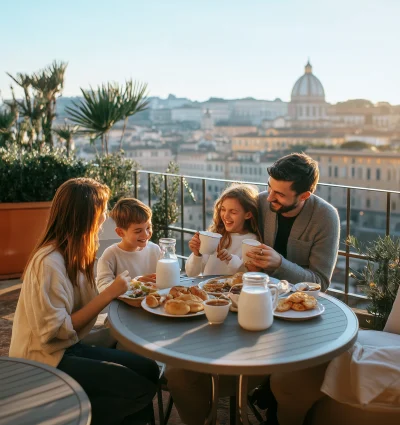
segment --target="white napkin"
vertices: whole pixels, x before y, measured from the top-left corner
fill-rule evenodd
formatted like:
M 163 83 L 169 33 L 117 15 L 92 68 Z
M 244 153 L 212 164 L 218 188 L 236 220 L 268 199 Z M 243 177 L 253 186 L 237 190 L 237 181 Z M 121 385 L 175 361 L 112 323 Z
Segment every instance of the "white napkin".
M 336 358 L 329 364 L 321 390 L 323 392 L 332 398 L 342 403 L 357 405 L 367 405 L 372 404 L 375 399 L 388 389 L 391 394 L 396 394 L 400 400 L 400 338 L 399 345 L 391 345 L 384 347 L 377 347 L 370 345 L 363 345 L 358 342 L 349 350 Z M 385 403 L 385 400 L 379 399 L 380 404 Z M 392 400 L 387 400 L 387 404 L 391 404 Z
M 395 333 L 396 334 L 400 334 L 400 289 L 399 289 L 395 300 L 390 314 L 384 329 L 385 332 Z

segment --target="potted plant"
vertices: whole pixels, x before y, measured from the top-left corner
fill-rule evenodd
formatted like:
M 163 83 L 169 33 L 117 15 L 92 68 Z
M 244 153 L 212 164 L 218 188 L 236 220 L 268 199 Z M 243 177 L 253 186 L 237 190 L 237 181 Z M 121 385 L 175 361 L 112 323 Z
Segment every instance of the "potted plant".
M 68 156 L 58 150 L 51 151 L 49 147 L 44 147 L 41 152 L 21 150 L 14 146 L 10 145 L 8 149 L 0 148 L 0 235 L 0 278 L 10 278 L 20 276 L 25 266 L 27 260 L 45 226 L 53 197 L 58 187 L 65 181 L 71 178 L 85 175 L 87 166 L 84 162 Z
M 377 330 L 383 330 L 390 313 L 400 285 L 400 238 L 380 237 L 364 246 L 361 246 L 355 237 L 350 237 L 348 241 L 349 245 L 355 248 L 358 253 L 366 255 L 367 263 L 363 270 L 359 273 L 353 272 L 353 276 L 362 286 L 364 292 L 367 296 L 370 303 L 367 310 L 372 316 L 372 327 Z

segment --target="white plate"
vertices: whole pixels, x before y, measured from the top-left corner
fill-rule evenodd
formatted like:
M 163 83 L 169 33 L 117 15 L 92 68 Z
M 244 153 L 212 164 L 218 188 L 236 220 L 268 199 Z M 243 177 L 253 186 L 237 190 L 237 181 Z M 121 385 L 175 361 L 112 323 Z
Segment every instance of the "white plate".
M 166 313 L 164 306 L 161 306 L 154 308 L 149 307 L 146 302 L 146 299 L 143 299 L 141 305 L 143 309 L 153 314 L 161 316 L 168 317 L 176 318 L 201 316 L 205 314 L 204 310 L 194 313 L 190 313 L 183 315 L 174 315 Z M 160 295 L 166 295 L 169 293 L 170 289 L 171 288 L 168 288 L 157 291 Z
M 325 310 L 324 305 L 317 301 L 317 307 L 311 310 L 303 311 L 296 311 L 291 309 L 285 312 L 279 312 L 275 311 L 274 314 L 275 317 L 291 321 L 299 321 L 308 320 L 321 315 Z
M 199 282 L 198 285 L 200 289 L 204 289 L 204 285 L 210 282 L 211 281 L 215 281 L 215 283 L 224 283 L 226 279 L 230 279 L 232 277 L 230 276 L 222 276 L 218 278 L 212 278 Z M 222 294 L 226 294 L 230 291 L 224 292 L 211 292 L 206 291 L 208 295 L 219 296 Z M 270 277 L 269 279 L 269 283 L 275 284 L 279 284 L 280 281 L 276 278 Z M 286 294 L 290 292 L 290 288 L 289 286 L 286 292 L 279 294 L 279 296 L 285 295 Z

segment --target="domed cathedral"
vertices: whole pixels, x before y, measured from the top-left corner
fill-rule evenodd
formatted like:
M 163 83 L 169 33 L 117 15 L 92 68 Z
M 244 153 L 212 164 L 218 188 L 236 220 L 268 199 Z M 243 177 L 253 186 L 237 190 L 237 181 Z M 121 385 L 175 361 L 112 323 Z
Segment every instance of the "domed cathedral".
M 305 73 L 296 82 L 292 90 L 291 99 L 289 106 L 289 114 L 292 127 L 324 127 L 329 126 L 329 119 L 327 115 L 327 104 L 325 101 L 325 94 L 323 86 L 319 79 L 313 74 L 310 62 L 308 61 L 305 67 Z

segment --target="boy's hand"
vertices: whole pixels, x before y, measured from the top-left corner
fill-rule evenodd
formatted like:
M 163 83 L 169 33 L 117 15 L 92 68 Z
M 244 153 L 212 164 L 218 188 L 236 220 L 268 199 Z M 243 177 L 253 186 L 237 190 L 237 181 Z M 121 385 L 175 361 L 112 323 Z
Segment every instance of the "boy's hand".
M 126 292 L 129 288 L 129 284 L 132 280 L 130 276 L 128 271 L 124 271 L 124 272 L 117 276 L 115 280 L 113 282 L 109 287 L 109 292 L 113 299 L 118 297 Z
M 232 257 L 232 255 L 228 253 L 227 249 L 221 249 L 223 250 L 218 250 L 217 257 L 219 259 L 222 261 L 231 261 Z
M 193 253 L 193 254 L 197 256 L 201 256 L 200 252 L 199 251 L 201 243 L 200 240 L 198 231 L 192 238 L 189 242 L 189 248 Z

